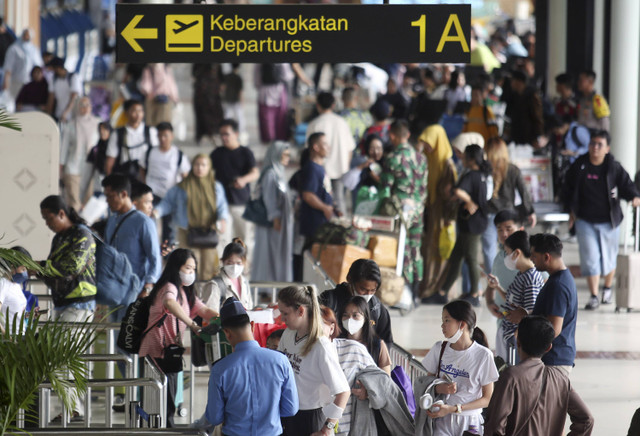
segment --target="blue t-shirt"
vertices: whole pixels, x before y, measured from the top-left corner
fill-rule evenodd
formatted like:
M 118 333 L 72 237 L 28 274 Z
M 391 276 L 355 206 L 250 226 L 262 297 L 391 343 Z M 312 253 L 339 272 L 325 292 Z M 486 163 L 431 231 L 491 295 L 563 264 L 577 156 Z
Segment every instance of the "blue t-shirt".
M 301 169 L 300 182 L 300 192 L 308 191 L 316 195 L 324 204 L 333 205 L 333 200 L 331 194 L 325 189 L 325 171 L 323 167 L 315 162 L 310 161 Z M 313 208 L 303 201 L 300 210 L 300 233 L 306 237 L 312 237 L 320 226 L 327 221 L 322 211 Z
M 552 343 L 552 349 L 542 357 L 542 361 L 547 365 L 573 366 L 576 354 L 575 334 L 578 306 L 576 285 L 573 277 L 569 270 L 565 269 L 552 274 L 540 291 L 532 313 L 534 315 L 563 317 L 563 323 L 561 332 Z

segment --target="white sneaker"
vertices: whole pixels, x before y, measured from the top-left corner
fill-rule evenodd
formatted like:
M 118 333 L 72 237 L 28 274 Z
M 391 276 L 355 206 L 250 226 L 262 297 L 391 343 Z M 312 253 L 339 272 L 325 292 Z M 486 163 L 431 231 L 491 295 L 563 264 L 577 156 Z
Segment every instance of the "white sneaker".
M 598 308 L 600 304 L 597 296 L 591 295 L 589 301 L 585 307 L 585 310 L 594 310 Z
M 603 291 L 601 303 L 604 304 L 611 304 L 612 302 L 612 289 L 610 288 L 604 288 Z

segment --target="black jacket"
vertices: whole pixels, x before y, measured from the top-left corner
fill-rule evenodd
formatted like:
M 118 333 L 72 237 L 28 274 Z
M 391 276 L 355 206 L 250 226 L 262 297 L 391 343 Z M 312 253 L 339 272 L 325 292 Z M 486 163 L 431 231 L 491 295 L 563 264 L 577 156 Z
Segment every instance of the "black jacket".
M 389 312 L 375 295 L 369 300 L 369 306 L 371 317 L 375 324 L 374 329 L 377 335 L 389 346 L 393 343 Z M 350 291 L 348 283 L 339 284 L 335 289 L 324 291 L 319 298 L 320 304 L 324 305 L 332 309 L 336 315 L 338 321 L 342 318 L 342 314 L 346 305 L 348 300 L 353 296 Z
M 611 194 L 609 197 L 609 212 L 611 225 L 616 228 L 621 222 L 623 218 L 623 214 L 620 205 L 620 198 L 630 201 L 635 197 L 640 196 L 638 191 L 627 172 L 617 160 L 609 153 L 605 158 L 604 162 L 606 173 L 607 191 Z M 579 209 L 580 190 L 586 177 L 585 167 L 589 161 L 589 154 L 587 153 L 577 158 L 568 171 L 565 178 L 564 197 L 565 206 L 569 212 L 577 213 Z

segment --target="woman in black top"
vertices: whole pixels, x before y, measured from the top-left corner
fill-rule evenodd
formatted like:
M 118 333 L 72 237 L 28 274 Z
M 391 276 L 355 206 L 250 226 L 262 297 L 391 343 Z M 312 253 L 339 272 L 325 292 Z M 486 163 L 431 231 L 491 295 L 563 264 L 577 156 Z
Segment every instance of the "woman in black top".
M 375 333 L 389 346 L 393 343 L 389 313 L 387 309 L 374 294 L 377 290 L 381 283 L 381 276 L 379 267 L 373 260 L 367 259 L 357 259 L 351 266 L 347 276 L 347 282 L 341 283 L 334 289 L 323 292 L 319 298 L 320 304 L 331 308 L 335 313 L 338 320 L 342 319 L 343 312 L 349 301 L 353 296 L 361 296 L 368 301 L 368 305 L 372 322 L 373 320 Z
M 469 170 L 460 179 L 453 195 L 461 202 L 457 213 L 457 233 L 456 242 L 449 261 L 449 270 L 440 292 L 422 301 L 428 304 L 444 304 L 448 302 L 447 294 L 460 274 L 463 260 L 468 264 L 470 276 L 471 294 L 463 294 L 461 298 L 467 300 L 475 307 L 479 307 L 479 301 L 477 293 L 480 270 L 478 262 L 478 252 L 481 236 L 488 224 L 487 211 L 487 179 L 491 172 L 491 165 L 484 158 L 482 148 L 474 144 L 466 147 L 463 157 L 463 166 Z

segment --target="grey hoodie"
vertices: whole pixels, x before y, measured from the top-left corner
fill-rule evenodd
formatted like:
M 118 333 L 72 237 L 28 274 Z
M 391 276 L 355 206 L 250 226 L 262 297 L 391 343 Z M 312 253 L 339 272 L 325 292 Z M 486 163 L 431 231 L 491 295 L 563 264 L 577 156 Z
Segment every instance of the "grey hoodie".
M 389 429 L 393 429 L 392 434 L 396 436 L 413 436 L 415 431 L 411 414 L 408 409 L 405 399 L 400 389 L 387 373 L 376 367 L 368 367 L 359 372 L 356 378 L 368 392 L 368 399 L 364 400 L 355 399 L 353 407 L 350 436 L 378 436 L 373 409 L 379 410 L 386 425 Z
M 426 375 L 420 377 L 415 381 L 413 386 L 416 403 L 415 428 L 415 436 L 433 436 L 433 425 L 432 420 L 427 416 L 426 411 L 420 408 L 420 397 L 426 393 L 429 393 L 432 397 L 434 401 L 440 400 L 444 400 L 446 396 L 442 394 L 436 394 L 435 389 L 436 385 L 447 382 L 444 380 L 434 376 Z

